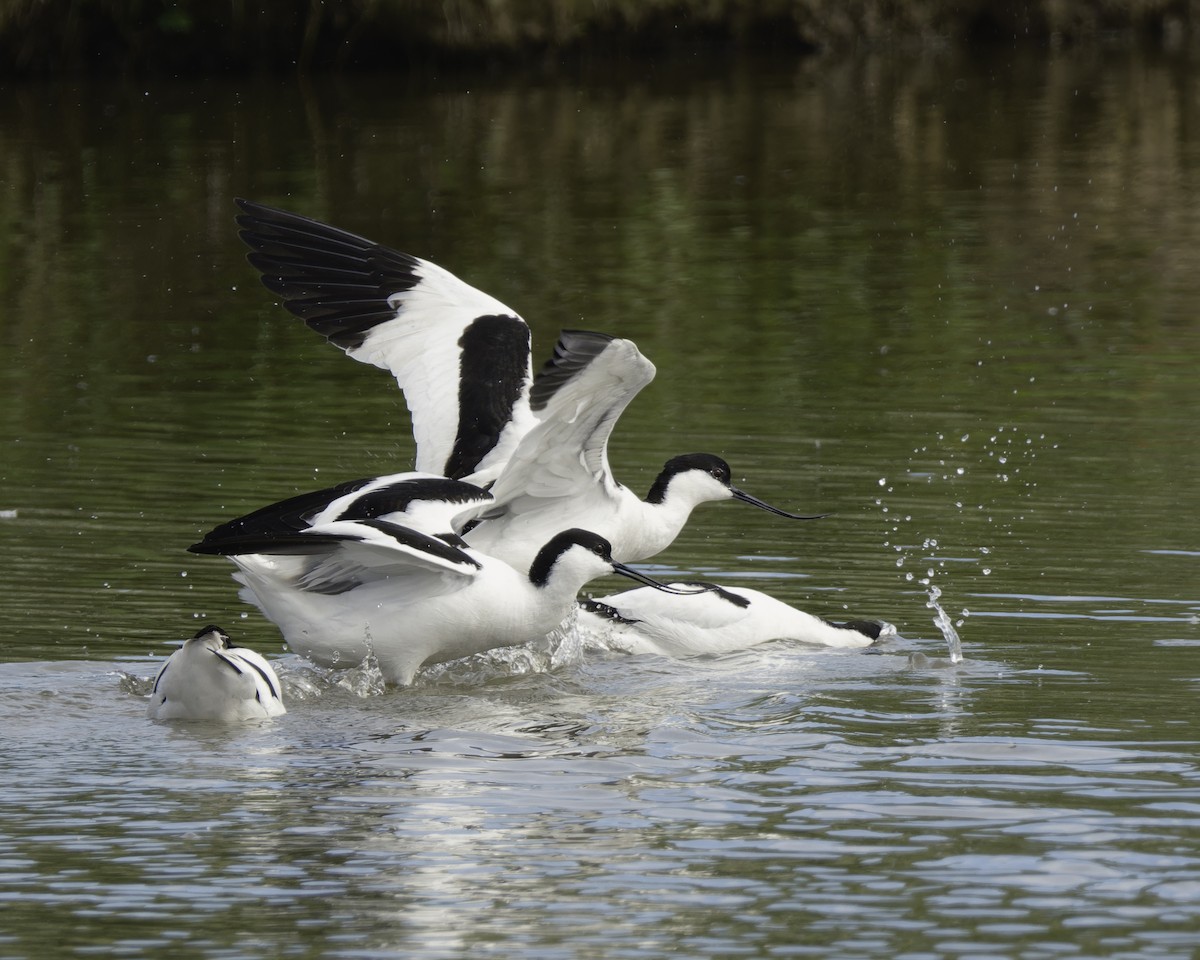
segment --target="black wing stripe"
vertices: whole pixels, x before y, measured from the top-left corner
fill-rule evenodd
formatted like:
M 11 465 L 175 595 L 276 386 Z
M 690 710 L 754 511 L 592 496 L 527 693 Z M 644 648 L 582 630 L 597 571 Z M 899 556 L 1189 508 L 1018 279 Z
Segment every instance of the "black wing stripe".
M 155 679 L 152 694 L 158 694 L 159 685 L 166 673 L 170 664 L 169 660 L 160 670 Z
M 442 472 L 448 477 L 460 478 L 474 472 L 483 458 L 496 446 L 526 386 L 530 339 L 529 329 L 523 321 L 513 315 L 487 315 L 478 317 L 467 326 L 460 337 L 459 418 L 454 446 Z
M 214 527 L 196 547 L 216 548 L 227 542 L 238 542 L 249 537 L 296 533 L 308 527 L 314 517 L 335 500 L 359 490 L 372 482 L 374 478 L 365 478 L 345 482 L 323 489 L 297 495 L 260 508 L 252 512 Z M 190 549 L 197 553 L 219 553 L 216 549 Z
M 271 675 L 259 665 L 251 661 L 242 661 L 260 676 L 267 686 L 273 696 L 277 699 L 282 699 L 281 691 L 274 681 Z M 261 703 L 261 696 L 259 698 Z
M 327 554 L 331 548 L 356 537 L 279 532 L 275 533 L 262 533 L 240 537 L 228 537 L 218 543 L 199 542 L 188 547 L 189 552 L 204 555 L 231 556 L 260 554 L 284 556 L 303 556 Z
M 466 563 L 478 569 L 482 568 L 481 564 L 460 548 L 454 546 L 434 536 L 428 536 L 412 529 L 387 521 L 375 519 L 359 521 L 389 536 L 398 543 L 435 556 L 453 563 L 460 564 Z
M 290 497 L 219 525 L 211 530 L 200 542 L 188 548 L 192 553 L 221 554 L 231 547 L 233 553 L 256 552 L 246 547 L 257 542 L 278 543 L 292 542 L 292 537 L 311 526 L 313 519 L 332 503 L 375 482 L 373 477 L 344 482 L 324 489 Z M 415 500 L 435 500 L 466 504 L 480 500 L 486 496 L 480 488 L 464 482 L 440 477 L 420 477 L 402 479 L 362 494 L 348 502 L 335 519 L 365 520 L 406 510 Z
M 214 651 L 214 655 L 218 657 L 223 662 L 237 673 L 240 675 L 244 673 L 243 669 L 229 657 L 219 651 Z

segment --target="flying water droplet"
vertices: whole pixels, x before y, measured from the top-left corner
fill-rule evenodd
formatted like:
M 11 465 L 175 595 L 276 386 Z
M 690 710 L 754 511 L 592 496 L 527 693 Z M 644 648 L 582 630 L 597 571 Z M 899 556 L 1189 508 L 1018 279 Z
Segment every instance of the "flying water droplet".
M 942 594 L 941 589 L 931 582 L 926 581 L 929 587 L 927 607 L 935 612 L 933 621 L 942 633 L 947 642 L 950 662 L 957 663 L 962 661 L 961 641 L 953 623 L 946 612 L 939 603 L 939 599 Z

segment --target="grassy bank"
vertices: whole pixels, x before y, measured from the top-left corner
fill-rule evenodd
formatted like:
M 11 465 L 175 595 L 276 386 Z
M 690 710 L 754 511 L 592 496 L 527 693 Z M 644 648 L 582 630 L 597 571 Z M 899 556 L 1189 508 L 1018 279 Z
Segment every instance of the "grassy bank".
M 0 72 L 10 75 L 46 75 L 78 73 L 204 73 L 314 69 L 385 69 L 448 61 L 500 64 L 554 62 L 569 56 L 658 55 L 679 49 L 778 50 L 810 53 L 872 45 L 1005 41 L 1069 43 L 1116 35 L 1172 46 L 1189 46 L 1200 9 L 1195 0 L 1043 0 L 1002 4 L 981 0 L 583 0 L 281 0 L 268 6 L 233 0 L 0 0 Z

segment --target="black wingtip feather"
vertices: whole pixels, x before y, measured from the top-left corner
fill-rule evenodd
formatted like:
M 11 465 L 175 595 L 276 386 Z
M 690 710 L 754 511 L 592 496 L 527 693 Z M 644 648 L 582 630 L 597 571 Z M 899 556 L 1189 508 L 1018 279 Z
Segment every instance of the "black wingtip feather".
M 563 330 L 560 334 L 551 356 L 536 375 L 530 391 L 530 406 L 535 411 L 543 409 L 555 393 L 590 364 L 613 341 L 613 337 L 599 332 L 576 330 Z
M 276 535 L 260 534 L 227 537 L 218 542 L 201 541 L 187 547 L 188 551 L 199 555 L 233 556 L 260 554 L 290 556 L 305 556 L 326 553 L 330 548 L 348 538 L 328 535 L 280 533 Z
M 214 527 L 200 542 L 188 548 L 193 553 L 208 555 L 231 555 L 259 552 L 274 552 L 277 545 L 289 543 L 311 525 L 315 517 L 336 501 L 351 494 L 358 494 L 340 507 L 335 519 L 362 521 L 404 511 L 415 501 L 440 500 L 466 504 L 485 496 L 480 488 L 472 484 L 445 478 L 423 477 L 403 477 L 360 494 L 362 489 L 378 482 L 378 478 L 366 478 L 347 481 L 315 491 L 302 493 L 263 507 Z M 265 543 L 273 549 L 260 551 L 251 548 Z M 315 537 L 306 534 L 303 543 L 310 543 Z
M 420 261 L 409 255 L 380 245 L 368 239 L 307 217 L 239 198 L 235 202 L 243 212 L 236 217 L 240 238 L 250 249 L 247 259 L 258 272 L 264 285 L 282 299 L 286 308 L 344 351 L 361 347 L 372 328 L 395 318 L 397 311 L 388 298 L 411 289 L 420 283 Z

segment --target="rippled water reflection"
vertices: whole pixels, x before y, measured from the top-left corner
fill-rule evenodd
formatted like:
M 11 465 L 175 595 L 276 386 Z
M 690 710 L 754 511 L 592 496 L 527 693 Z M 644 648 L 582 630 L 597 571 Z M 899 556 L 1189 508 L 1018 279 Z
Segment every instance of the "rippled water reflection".
M 1081 720 L 1030 717 L 1030 700 L 1062 701 L 1095 681 L 1084 672 L 1031 670 L 972 660 L 956 669 L 913 667 L 904 645 L 877 653 L 806 653 L 784 644 L 705 662 L 591 658 L 559 670 L 464 686 L 441 683 L 362 699 L 291 657 L 280 664 L 289 693 L 307 692 L 286 717 L 254 727 L 149 726 L 117 668 L 71 663 L 9 667 L 5 705 L 51 698 L 65 708 L 38 725 L 53 751 L 36 750 L 11 732 L 29 724 L 5 707 L 6 829 L 0 857 L 8 927 L 21 945 L 46 908 L 73 917 L 66 946 L 111 942 L 122 952 L 146 956 L 184 939 L 207 951 L 357 954 L 567 951 L 577 955 L 775 953 L 1002 955 L 1017 941 L 1028 955 L 1184 956 L 1196 929 L 1198 868 L 1194 839 L 1200 804 L 1192 740 L 1146 740 L 1138 722 L 1118 719 L 1103 727 Z
M 1200 794 L 1195 703 L 1200 676 L 1200 537 L 1189 479 L 1197 474 L 1196 121 L 1190 64 L 1082 52 L 1045 59 L 1020 55 L 737 69 L 726 78 L 667 71 L 653 88 L 628 81 L 394 87 L 361 81 L 162 88 L 20 88 L 0 103 L 0 214 L 13 241 L 0 252 L 0 284 L 10 303 L 0 380 L 0 543 L 0 954 L 250 956 L 518 956 L 1191 957 L 1200 923 Z M 754 585 L 819 614 L 886 617 L 902 635 L 873 652 L 808 651 L 787 643 L 691 661 L 605 655 L 569 642 L 430 670 L 413 689 L 383 691 L 368 670 L 328 674 L 284 653 L 270 627 L 240 608 L 224 564 L 182 552 L 209 525 L 303 488 L 404 467 L 411 450 L 405 417 L 385 375 L 348 362 L 277 310 L 244 263 L 232 227 L 234 193 L 290 205 L 439 261 L 523 312 L 544 350 L 560 326 L 585 326 L 634 337 L 660 370 L 620 423 L 612 452 L 618 475 L 643 490 L 667 455 L 706 448 L 730 459 L 739 485 L 776 504 L 834 515 L 818 524 L 786 525 L 735 504 L 709 505 L 650 570 Z M 291 710 L 277 721 L 237 728 L 147 723 L 144 696 L 157 663 L 197 622 L 214 620 L 279 662 Z M 963 643 L 955 666 L 928 603 L 932 586 Z

